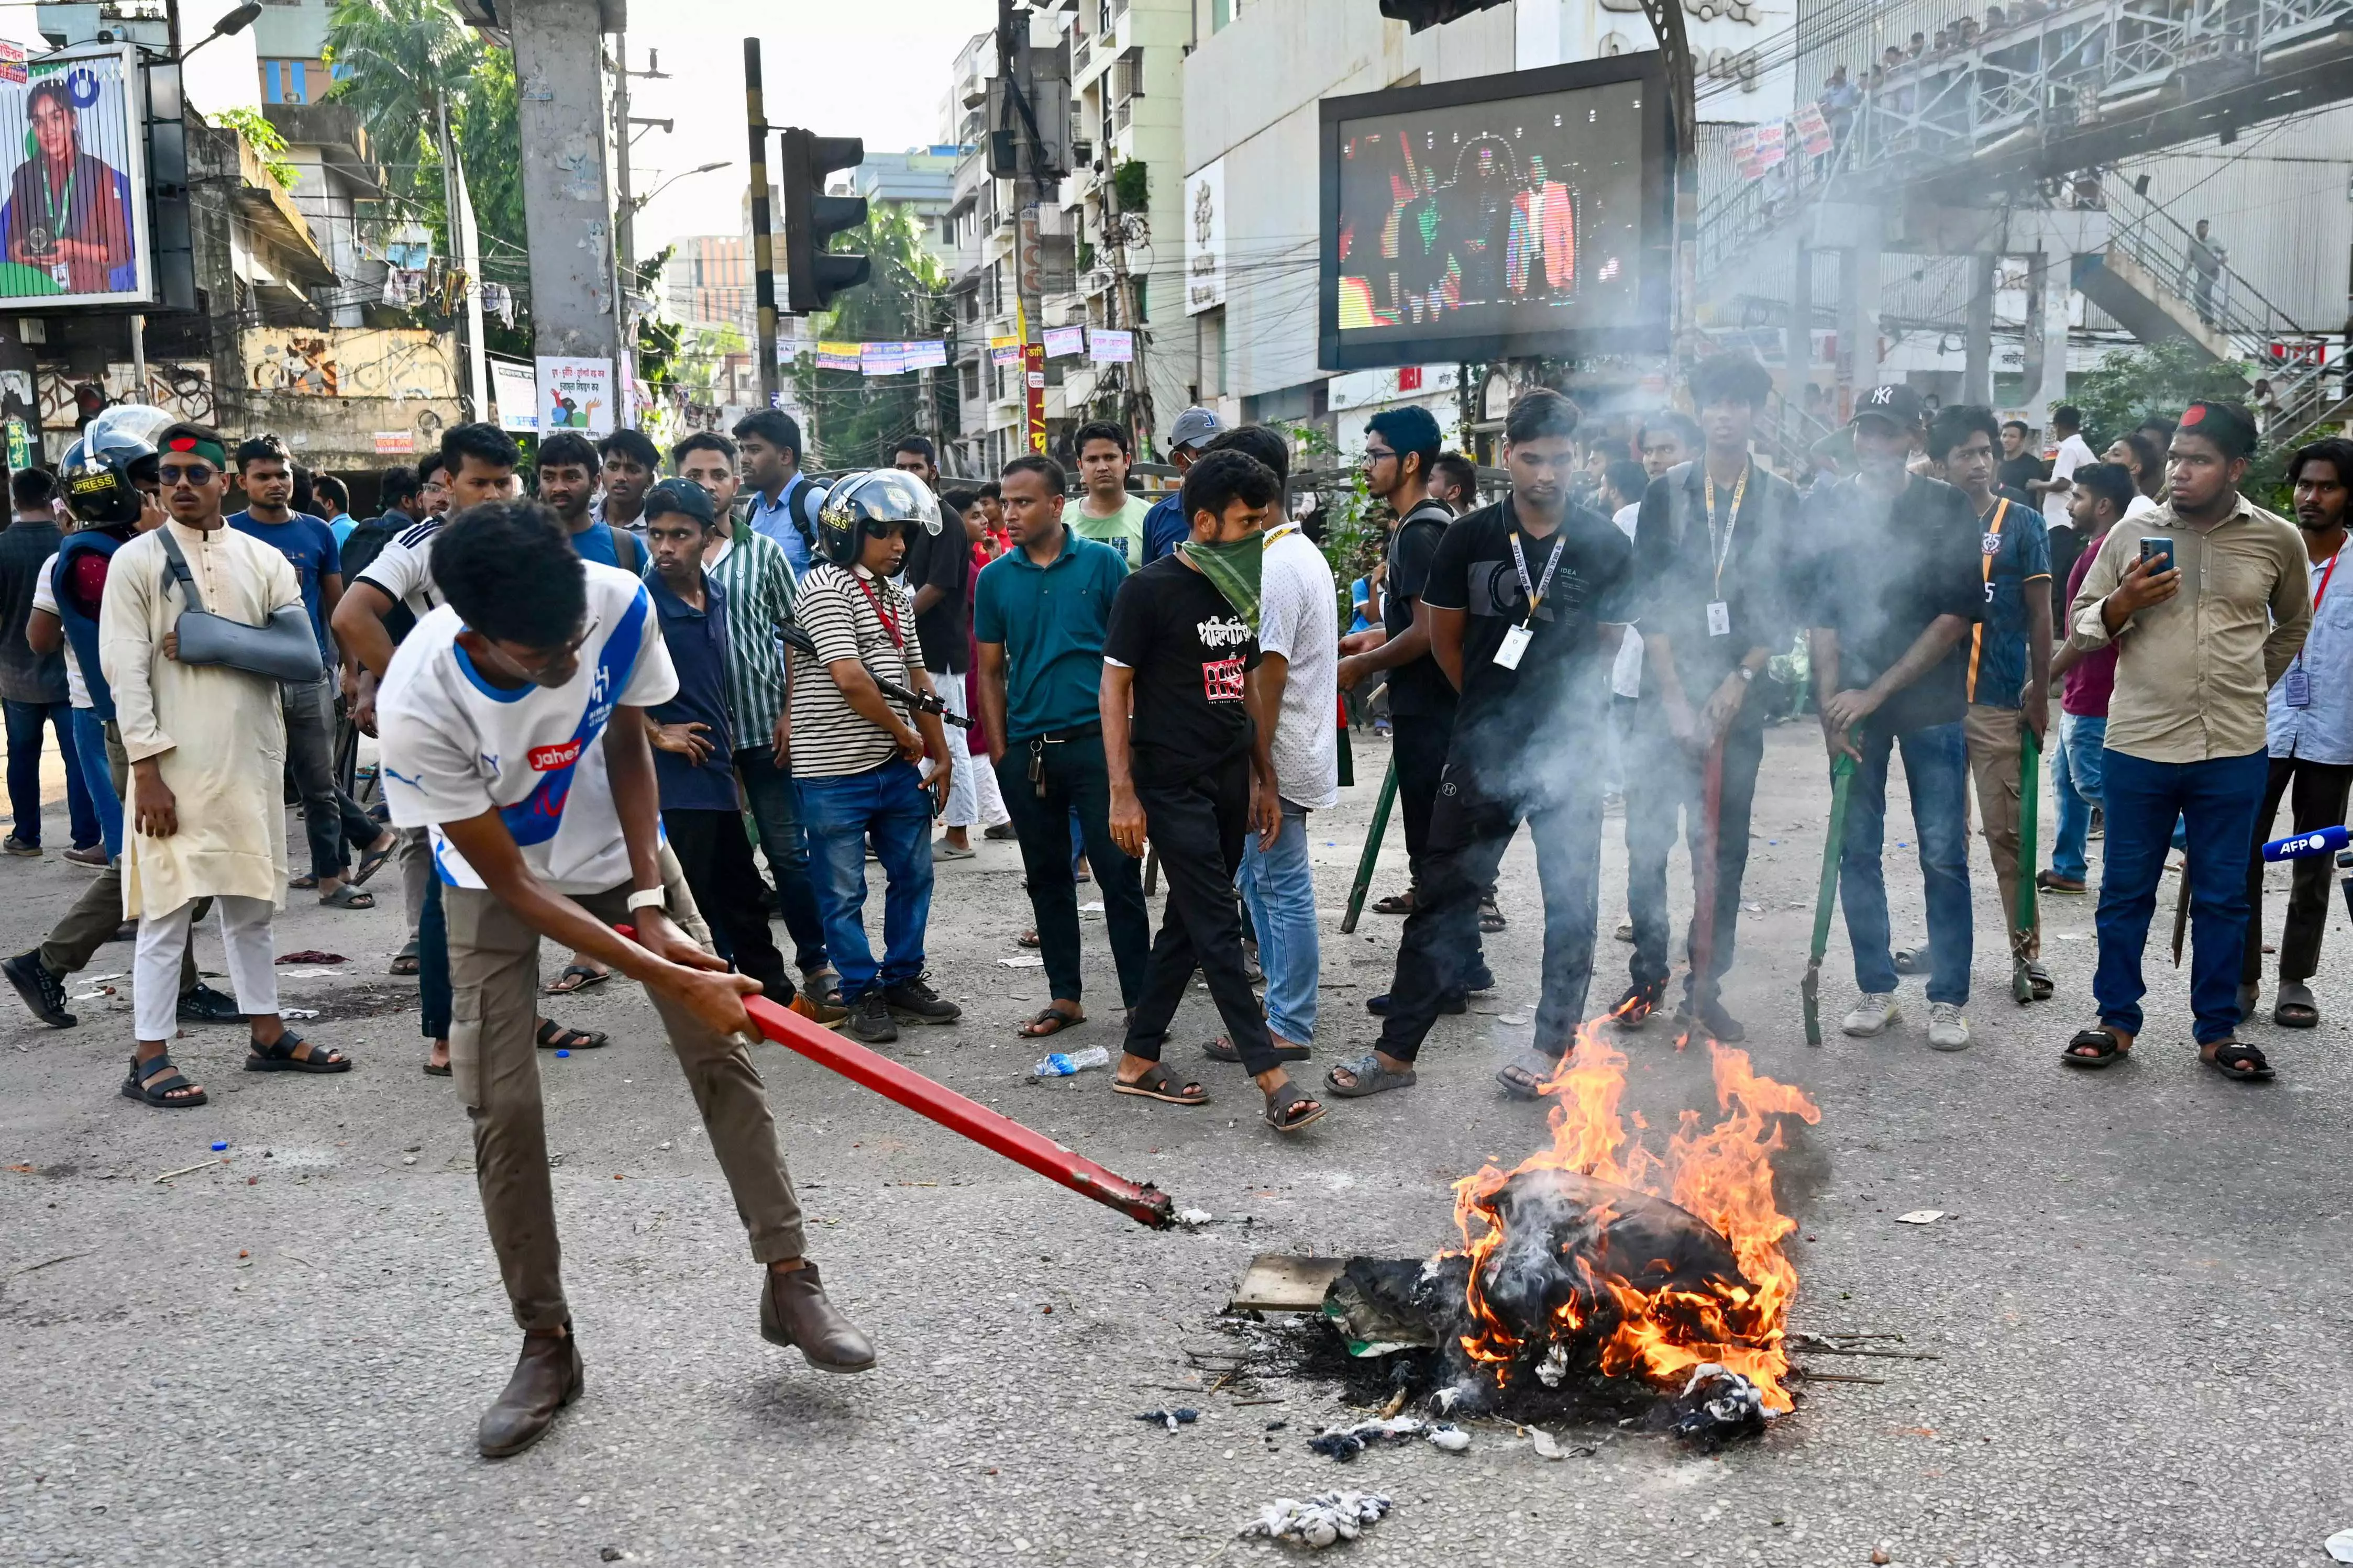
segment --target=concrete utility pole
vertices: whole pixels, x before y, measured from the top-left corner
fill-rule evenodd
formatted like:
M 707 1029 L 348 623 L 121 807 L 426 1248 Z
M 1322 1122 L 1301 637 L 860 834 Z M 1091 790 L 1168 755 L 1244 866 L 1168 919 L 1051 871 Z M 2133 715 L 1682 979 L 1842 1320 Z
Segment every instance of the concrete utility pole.
M 623 359 L 621 305 L 616 294 L 607 165 L 600 6 L 596 0 L 532 0 L 508 12 L 519 89 L 518 110 L 536 353 L 542 355 L 600 358 L 617 370 Z

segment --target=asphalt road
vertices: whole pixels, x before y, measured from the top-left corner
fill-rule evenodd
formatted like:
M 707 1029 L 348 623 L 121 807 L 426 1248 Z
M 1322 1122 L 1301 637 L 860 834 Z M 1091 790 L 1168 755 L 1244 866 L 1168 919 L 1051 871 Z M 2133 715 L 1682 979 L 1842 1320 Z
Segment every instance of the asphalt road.
M 860 1379 L 820 1376 L 756 1337 L 757 1272 L 649 1006 L 618 984 L 552 1005 L 561 1021 L 615 1031 L 608 1049 L 542 1063 L 586 1394 L 535 1450 L 491 1464 L 470 1443 L 517 1345 L 468 1175 L 470 1139 L 448 1082 L 421 1076 L 410 983 L 383 975 L 400 938 L 396 885 L 374 914 L 291 909 L 278 944 L 349 954 L 336 975 L 286 982 L 287 1004 L 322 1010 L 310 1033 L 357 1054 L 359 1070 L 332 1079 L 243 1074 L 235 1029 L 199 1029 L 176 1052 L 213 1089 L 208 1109 L 166 1115 L 117 1096 L 131 1037 L 126 980 L 65 1033 L 0 1010 L 0 1563 L 75 1564 L 1195 1563 L 1273 1561 L 1233 1532 L 1268 1500 L 1345 1485 L 1388 1491 L 1397 1508 L 1346 1552 L 1395 1563 L 1868 1563 L 2081 1564 L 2323 1563 L 2323 1538 L 2353 1521 L 2343 1363 L 2347 967 L 2340 911 L 2317 989 L 2330 1019 L 2310 1035 L 2253 1026 L 2283 1071 L 2267 1088 L 2230 1085 L 2195 1063 L 2181 977 L 2159 962 L 2137 1059 L 2100 1076 L 2063 1071 L 2056 1052 L 2084 1014 L 2093 954 L 2088 900 L 2051 900 L 2047 947 L 2060 997 L 2030 1011 L 2010 1002 L 1989 870 L 1978 845 L 1976 1047 L 1930 1053 L 1917 981 L 1893 1038 L 1802 1045 L 1797 993 L 1828 798 L 1813 731 L 1773 732 L 1730 1005 L 1747 1021 L 1758 1068 L 1814 1092 L 1823 1119 L 1783 1161 L 1785 1204 L 1802 1220 L 1794 1328 L 1894 1333 L 1935 1360 L 1814 1360 L 1815 1369 L 1884 1381 L 1815 1384 L 1762 1442 L 1715 1458 L 1609 1429 L 1561 1433 L 1577 1455 L 1547 1463 L 1507 1426 L 1477 1424 L 1468 1453 L 1380 1449 L 1345 1468 L 1305 1451 L 1305 1436 L 1348 1414 L 1328 1385 L 1262 1382 L 1246 1406 L 1189 1365 L 1183 1348 L 1229 1349 L 1215 1316 L 1254 1252 L 1426 1254 L 1451 1239 L 1449 1182 L 1543 1141 L 1542 1116 L 1499 1095 L 1491 1069 L 1525 1034 L 1540 936 L 1525 842 L 1506 864 L 1493 997 L 1439 1027 L 1417 1089 L 1340 1108 L 1305 1137 L 1279 1142 L 1237 1068 L 1199 1066 L 1219 1101 L 1196 1111 L 1113 1099 L 1103 1074 L 1033 1089 L 1010 1025 L 1043 1000 L 1039 970 L 1000 967 L 1027 913 L 1011 845 L 942 868 L 931 936 L 934 980 L 967 1007 L 961 1027 L 909 1032 L 896 1054 L 914 1067 L 1218 1217 L 1198 1233 L 1152 1235 L 773 1047 L 760 1052 L 830 1289 L 880 1343 L 881 1366 Z M 1373 789 L 1312 824 L 1326 918 L 1322 1060 L 1372 1035 L 1361 1001 L 1387 982 L 1398 922 L 1336 934 Z M 1658 1128 L 1708 1099 L 1704 1061 L 1654 1032 L 1631 1037 L 1628 1103 Z M 35 942 L 85 875 L 51 856 L 0 865 L 7 949 Z M 1620 825 L 1609 823 L 1604 931 L 1623 906 Z M 1892 877 L 1899 931 L 1921 930 L 1916 870 Z M 1824 985 L 1832 1020 L 1852 999 L 1841 931 Z M 1604 937 L 1595 1006 L 1615 996 L 1628 950 Z M 1205 1413 L 1173 1435 L 1134 1416 L 1168 1403 Z M 228 1162 L 161 1183 L 221 1139 Z M 1198 991 L 1177 1037 L 1216 1032 Z M 1117 1042 L 1100 1024 L 1061 1043 Z M 1110 984 L 1098 935 L 1090 983 Z

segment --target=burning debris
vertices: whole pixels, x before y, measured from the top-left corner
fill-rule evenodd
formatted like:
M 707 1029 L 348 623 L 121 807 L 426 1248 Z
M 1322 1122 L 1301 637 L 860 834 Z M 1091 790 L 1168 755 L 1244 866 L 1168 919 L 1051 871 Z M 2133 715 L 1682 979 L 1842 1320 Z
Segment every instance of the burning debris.
M 1711 1126 L 1687 1110 L 1662 1152 L 1648 1146 L 1620 1115 L 1626 1058 L 1590 1027 L 1542 1089 L 1553 1098 L 1551 1146 L 1508 1171 L 1487 1167 L 1456 1184 L 1456 1212 L 1464 1245 L 1423 1261 L 1349 1258 L 1324 1289 L 1321 1311 L 1359 1368 L 1383 1357 L 1391 1387 L 1429 1394 L 1432 1413 L 1624 1415 L 1710 1446 L 1760 1433 L 1769 1417 L 1789 1410 L 1785 1321 L 1798 1279 L 1780 1245 L 1796 1227 L 1775 1203 L 1773 1157 L 1784 1145 L 1778 1117 L 1818 1121 L 1819 1110 L 1802 1091 L 1755 1074 L 1744 1051 L 1712 1046 L 1719 1118 Z M 1653 1391 L 1633 1405 L 1634 1387 Z
M 1445 1452 L 1461 1452 L 1469 1447 L 1469 1436 L 1452 1424 L 1429 1422 L 1415 1416 L 1398 1415 L 1325 1430 L 1307 1441 L 1308 1449 L 1345 1464 L 1377 1443 L 1424 1440 Z

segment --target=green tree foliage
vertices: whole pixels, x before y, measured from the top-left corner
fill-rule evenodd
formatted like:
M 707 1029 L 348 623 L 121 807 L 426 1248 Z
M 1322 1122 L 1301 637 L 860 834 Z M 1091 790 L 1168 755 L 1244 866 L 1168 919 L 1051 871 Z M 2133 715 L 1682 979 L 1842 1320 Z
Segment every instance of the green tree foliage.
M 2112 351 L 2093 370 L 2075 378 L 2067 399 L 2084 412 L 2086 439 L 2097 451 L 2151 415 L 2175 419 L 2189 403 L 2201 399 L 2244 403 L 2252 382 L 2246 365 L 2210 360 L 2194 344 L 2179 340 Z
M 299 168 L 286 156 L 287 145 L 281 134 L 259 111 L 245 107 L 233 107 L 214 111 L 206 117 L 216 127 L 234 131 L 252 152 L 274 182 L 283 190 L 291 190 L 299 178 Z
M 923 246 L 921 223 L 909 206 L 878 203 L 861 228 L 836 237 L 836 248 L 871 258 L 870 281 L 838 296 L 832 312 L 812 319 L 818 338 L 845 341 L 923 341 L 943 336 L 948 329 L 945 269 Z M 923 427 L 918 419 L 923 372 L 870 378 L 858 372 L 820 370 L 806 356 L 787 370 L 800 405 L 810 416 L 804 427 L 820 468 L 836 468 L 887 463 L 889 444 Z M 938 416 L 931 427 L 944 436 L 953 430 L 955 406 L 952 370 L 932 372 Z

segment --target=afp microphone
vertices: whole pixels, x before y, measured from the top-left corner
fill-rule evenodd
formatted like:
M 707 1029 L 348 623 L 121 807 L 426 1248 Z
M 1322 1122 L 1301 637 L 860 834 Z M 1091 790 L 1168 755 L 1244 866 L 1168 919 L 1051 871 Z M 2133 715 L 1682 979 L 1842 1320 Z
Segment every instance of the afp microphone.
M 2353 832 L 2342 824 L 2309 833 L 2294 835 L 2265 843 L 2262 847 L 2262 858 L 2267 863 L 2331 854 L 2344 849 L 2353 843 Z

